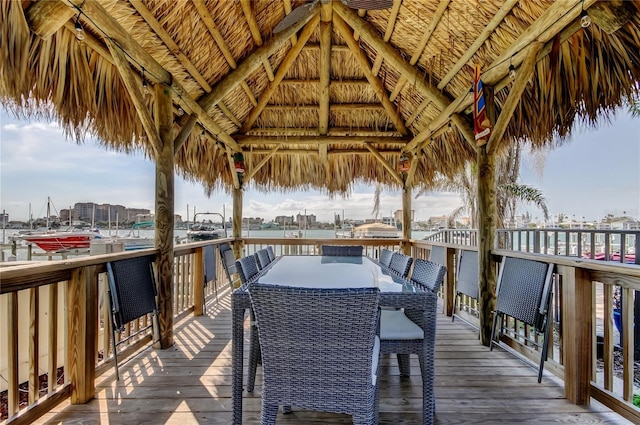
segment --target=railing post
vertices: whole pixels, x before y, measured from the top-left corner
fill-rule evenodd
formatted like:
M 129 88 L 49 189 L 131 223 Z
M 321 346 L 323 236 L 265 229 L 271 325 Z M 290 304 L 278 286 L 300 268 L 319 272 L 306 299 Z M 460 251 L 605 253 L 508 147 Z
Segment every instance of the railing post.
M 446 246 L 445 251 L 445 265 L 447 270 L 444 294 L 444 302 L 445 314 L 450 317 L 453 316 L 455 296 L 455 290 L 456 272 L 454 254 L 455 256 L 455 249 Z
M 193 281 L 194 295 L 194 316 L 201 316 L 203 313 L 204 291 L 204 269 L 203 265 L 204 263 L 203 259 L 204 247 L 199 247 L 194 254 L 194 271 L 193 275 L 194 283 Z
M 559 269 L 562 280 L 561 284 L 562 290 L 562 319 L 564 378 L 565 384 L 565 395 L 567 399 L 578 405 L 588 404 L 590 397 L 590 387 L 592 360 L 592 294 L 591 281 L 586 270 L 562 265 Z
M 95 266 L 88 266 L 72 270 L 72 277 L 67 286 L 67 293 L 68 311 L 67 315 L 68 339 L 67 366 L 69 370 L 65 372 L 71 384 L 71 393 L 70 398 L 72 404 L 84 404 L 93 398 L 95 394 L 95 361 L 97 336 L 96 332 L 98 316 L 97 277 Z

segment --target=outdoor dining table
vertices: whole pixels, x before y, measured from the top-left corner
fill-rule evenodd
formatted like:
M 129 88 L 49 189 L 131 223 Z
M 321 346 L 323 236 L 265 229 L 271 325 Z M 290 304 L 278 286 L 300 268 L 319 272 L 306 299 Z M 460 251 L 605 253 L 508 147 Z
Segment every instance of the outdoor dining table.
M 430 319 L 435 320 L 437 304 L 437 295 L 414 284 L 409 280 L 392 274 L 376 261 L 368 257 L 316 256 L 282 256 L 277 258 L 248 283 L 236 289 L 232 294 L 232 398 L 233 424 L 241 425 L 242 421 L 244 328 L 245 313 L 251 306 L 248 288 L 251 283 L 258 283 L 311 288 L 349 288 L 378 287 L 380 291 L 380 306 L 395 308 L 404 308 L 417 310 L 429 315 Z M 429 349 L 424 351 L 432 358 L 425 359 L 425 372 L 423 378 L 433 380 L 433 372 L 434 338 L 425 338 L 425 343 L 430 345 Z M 432 385 L 430 391 L 424 391 L 423 396 L 424 400 L 434 397 Z

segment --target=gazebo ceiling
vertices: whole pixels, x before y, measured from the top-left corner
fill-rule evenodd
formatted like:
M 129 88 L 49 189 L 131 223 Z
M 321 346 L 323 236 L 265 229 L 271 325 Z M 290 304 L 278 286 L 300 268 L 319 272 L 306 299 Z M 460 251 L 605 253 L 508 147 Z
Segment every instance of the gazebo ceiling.
M 126 151 L 141 149 L 152 158 L 157 137 L 146 136 L 153 125 L 154 97 L 142 89 L 157 84 L 167 84 L 173 96 L 176 164 L 181 174 L 211 189 L 234 187 L 233 153 L 243 151 L 246 168 L 245 184 L 261 189 L 319 188 L 330 192 L 347 192 L 356 180 L 393 186 L 427 186 L 437 173 L 453 174 L 476 158 L 470 89 L 476 64 L 482 68 L 484 86 L 493 88 L 497 119 L 486 149 L 499 153 L 509 143 L 527 142 L 541 148 L 568 134 L 577 117 L 591 124 L 599 114 L 607 114 L 637 91 L 640 78 L 640 3 L 636 1 L 398 0 L 297 1 L 163 0 L 67 0 L 1 1 L 0 94 L 4 105 L 19 113 L 38 113 L 57 117 L 68 132 L 80 141 L 86 132 L 95 134 L 105 146 Z M 397 171 L 401 156 L 412 162 L 408 173 Z M 585 29 L 580 25 L 583 8 L 594 23 Z M 370 10 L 350 8 L 357 3 Z M 78 32 L 85 37 L 81 43 L 75 38 Z

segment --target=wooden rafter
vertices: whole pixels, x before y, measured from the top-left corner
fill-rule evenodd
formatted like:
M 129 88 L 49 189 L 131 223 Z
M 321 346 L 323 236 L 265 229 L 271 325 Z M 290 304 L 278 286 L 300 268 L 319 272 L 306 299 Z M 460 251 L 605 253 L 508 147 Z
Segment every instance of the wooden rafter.
M 299 54 L 302 48 L 316 28 L 320 19 L 318 16 L 314 16 L 304 28 L 301 32 L 298 40 L 294 46 L 289 50 L 275 74 L 274 80 L 270 82 L 261 95 L 258 104 L 252 110 L 242 126 L 243 131 L 248 131 L 253 125 L 260 114 L 267 106 L 268 102 Z
M 394 0 L 393 5 L 390 12 L 390 16 L 388 21 L 383 40 L 388 43 L 391 37 L 393 32 L 400 7 L 402 3 L 402 0 Z M 381 67 L 384 57 L 378 52 L 372 66 L 372 74 L 377 75 Z
M 241 187 L 239 179 L 236 172 L 235 171 L 235 163 L 233 157 L 233 155 L 229 147 L 226 147 L 227 160 L 228 160 L 229 167 L 229 171 L 232 177 L 233 183 L 233 187 L 236 189 L 240 189 Z
M 243 135 L 236 135 L 237 142 L 240 146 L 274 144 L 286 143 L 287 145 L 320 144 L 348 144 L 346 145 L 373 143 L 384 144 L 405 144 L 408 138 L 389 137 L 379 136 L 286 136 L 265 136 Z
M 198 105 L 206 111 L 209 111 L 238 85 L 243 81 L 266 59 L 279 49 L 282 45 L 286 41 L 318 13 L 319 8 L 316 4 L 294 24 L 277 34 L 267 43 L 257 49 L 251 54 L 234 70 L 221 80 L 212 91 L 198 100 Z M 182 128 L 176 139 L 176 147 L 185 142 L 198 118 L 190 115 L 182 124 Z
M 414 85 L 416 90 L 433 101 L 436 106 L 441 110 L 447 107 L 450 103 L 449 99 L 440 92 L 430 82 L 426 81 L 418 74 L 418 70 L 407 62 L 394 47 L 385 42 L 378 34 L 376 30 L 370 26 L 367 22 L 358 17 L 351 9 L 343 5 L 339 2 L 334 2 L 334 11 L 350 26 L 355 30 L 357 28 L 365 39 L 379 52 L 383 55 L 385 61 Z
M 115 65 L 119 72 L 126 89 L 130 96 L 135 109 L 150 142 L 154 150 L 154 155 L 158 156 L 158 148 L 162 143 L 157 130 L 156 125 L 153 120 L 144 100 L 144 96 L 140 88 L 141 87 L 134 74 L 124 52 L 112 40 L 107 38 L 105 42 L 110 52 Z
M 394 168 L 382 155 L 380 151 L 376 150 L 374 147 L 369 144 L 364 144 L 369 151 L 382 165 L 391 175 L 398 183 L 402 187 L 404 186 L 404 182 L 402 178 L 398 172 Z
M 196 8 L 196 11 L 205 25 L 220 50 L 225 58 L 231 69 L 237 69 L 237 64 L 224 38 L 218 29 L 212 17 L 203 0 L 193 0 L 193 3 Z M 251 103 L 255 106 L 257 105 L 257 101 L 251 89 L 244 80 L 240 82 L 240 84 L 247 95 Z
M 303 50 L 304 52 L 315 53 L 319 51 L 320 49 L 320 45 L 315 43 L 308 43 L 308 44 L 304 46 Z M 339 45 L 333 44 L 332 47 L 332 52 L 340 52 L 344 53 L 346 52 L 350 52 L 350 49 L 345 45 Z
M 487 143 L 487 153 L 492 155 L 503 142 L 502 138 L 525 89 L 528 82 L 533 72 L 536 63 L 537 55 L 543 46 L 543 43 L 533 43 L 528 50 L 526 58 L 522 65 L 518 68 L 515 81 L 504 104 L 495 124 L 492 129 L 491 134 Z
M 581 9 L 581 3 L 572 3 L 560 1 L 554 3 L 531 25 L 519 36 L 517 40 L 498 57 L 487 69 L 483 76 L 483 81 L 488 86 L 497 84 L 507 76 L 509 71 L 510 56 L 515 67 L 522 63 L 522 54 L 515 54 L 535 40 L 542 42 L 548 42 L 544 49 L 537 56 L 538 61 L 550 52 L 552 38 L 557 34 L 563 32 L 564 28 L 570 25 L 579 16 Z M 433 130 L 438 128 L 450 119 L 452 114 L 462 112 L 472 104 L 472 94 L 466 91 L 455 100 L 443 108 L 439 108 L 442 112 L 435 118 L 407 145 L 406 149 L 411 150 L 415 148 L 427 138 Z M 584 0 L 584 7 L 588 9 L 596 0 Z
M 283 3 L 284 10 L 285 14 L 285 16 L 291 13 L 293 9 L 292 8 L 291 0 L 284 0 Z M 296 44 L 297 40 L 297 36 L 294 34 L 291 38 L 291 42 L 292 46 Z
M 340 16 L 334 15 L 333 19 L 334 25 L 350 48 L 362 71 L 376 93 L 397 131 L 404 135 L 410 134 L 409 133 L 400 114 L 393 103 L 389 99 L 386 89 L 380 79 L 372 74 L 370 65 L 365 53 L 360 48 L 353 36 L 350 29 Z M 334 2 L 334 7 L 338 4 Z
M 252 8 L 252 0 L 240 0 L 242 9 L 250 29 L 253 38 L 255 43 L 259 47 L 263 45 L 263 41 L 259 29 L 255 15 Z M 265 58 L 262 62 L 266 72 L 269 80 L 273 82 L 274 76 L 273 71 L 268 59 L 269 58 Z
M 260 169 L 261 168 L 269 161 L 282 145 L 278 145 L 272 149 L 260 162 L 247 173 L 245 177 L 245 181 L 247 181 L 251 180 Z
M 415 65 L 421 57 L 424 50 L 446 10 L 448 7 L 451 0 L 440 0 L 438 7 L 424 32 L 422 37 L 415 50 L 409 62 L 410 66 L 415 66 Z M 394 100 L 408 80 L 403 76 L 401 76 L 392 91 L 391 96 L 391 100 Z
M 359 110 L 377 110 L 384 111 L 385 109 L 383 105 L 378 103 L 352 103 L 338 104 L 334 103 L 330 105 L 333 112 L 340 111 L 352 111 L 356 112 Z M 295 110 L 304 111 L 322 111 L 322 104 L 317 105 L 267 105 L 262 109 L 265 111 L 297 111 Z M 328 134 L 323 132 L 319 130 L 320 134 Z M 328 124 L 327 126 L 327 131 L 328 133 Z
M 289 149 L 281 148 L 273 155 L 301 155 L 308 156 L 306 155 L 319 156 L 320 154 L 318 149 L 312 147 L 307 149 Z M 352 148 L 354 149 L 329 150 L 327 154 L 330 158 L 332 156 L 353 155 L 371 155 L 371 151 L 367 149 L 358 149 Z M 267 155 L 272 151 L 268 149 L 254 149 L 243 153 L 245 157 L 249 157 L 253 155 Z M 379 154 L 390 155 L 398 155 L 398 151 L 386 149 L 387 150 L 376 150 Z
M 411 188 L 414 184 L 415 175 L 417 170 L 419 154 L 417 152 L 412 155 L 412 157 L 410 167 L 405 180 L 405 187 Z
M 129 0 L 132 5 L 151 28 L 153 32 L 157 35 L 188 72 L 198 83 L 205 92 L 210 92 L 212 88 L 196 67 L 191 61 L 180 49 L 180 48 L 170 35 L 162 26 L 152 13 L 141 0 Z M 225 105 L 220 104 L 218 105 L 223 112 L 232 122 L 236 123 L 240 122 Z
M 127 57 L 148 71 L 149 78 L 154 77 L 156 82 L 166 83 L 174 93 L 179 93 L 187 108 L 193 113 L 194 121 L 199 119 L 209 132 L 218 135 L 221 141 L 234 149 L 240 148 L 231 137 L 196 103 L 177 80 L 172 77 L 170 73 L 136 42 L 133 38 L 102 6 L 99 2 L 80 0 L 62 0 L 73 10 L 81 9 L 83 14 L 90 18 L 106 36 L 116 43 L 120 48 L 127 52 Z
M 330 100 L 331 68 L 332 24 L 332 7 L 331 3 L 323 3 L 321 10 L 320 37 L 320 62 L 319 67 L 320 71 L 319 76 L 319 111 L 318 130 L 320 135 L 325 136 L 328 134 L 329 126 L 329 114 Z M 320 144 L 318 147 L 320 159 L 328 174 L 329 170 L 328 148 L 328 144 Z
M 449 82 L 453 79 L 460 69 L 469 62 L 469 61 L 486 41 L 518 2 L 520 0 L 506 0 L 491 20 L 483 29 L 479 35 L 465 52 L 438 84 L 437 88 L 443 90 Z
M 39 37 L 43 39 L 47 39 L 62 27 L 68 21 L 74 16 L 74 11 L 61 2 L 55 1 L 39 1 L 28 7 L 25 14 L 30 29 Z
M 387 131 L 364 129 L 355 129 L 344 127 L 333 127 L 329 129 L 328 136 L 368 137 L 383 137 L 389 141 L 384 143 L 395 143 L 394 139 L 401 140 L 401 135 L 395 131 Z M 245 135 L 258 136 L 277 136 L 284 137 L 301 136 L 316 137 L 320 135 L 316 128 L 300 128 L 262 127 L 260 128 L 253 128 L 245 133 Z M 242 137 L 242 135 L 237 135 L 233 137 Z

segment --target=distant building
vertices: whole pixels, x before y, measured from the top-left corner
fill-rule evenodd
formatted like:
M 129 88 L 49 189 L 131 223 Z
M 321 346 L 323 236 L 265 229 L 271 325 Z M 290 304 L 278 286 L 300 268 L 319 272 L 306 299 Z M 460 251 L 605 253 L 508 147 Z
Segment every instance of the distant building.
M 280 225 L 291 224 L 293 224 L 295 221 L 293 216 L 277 216 L 274 221 Z
M 313 226 L 317 223 L 316 216 L 312 214 L 311 215 L 297 214 L 296 218 L 296 222 L 302 227 L 308 227 Z

